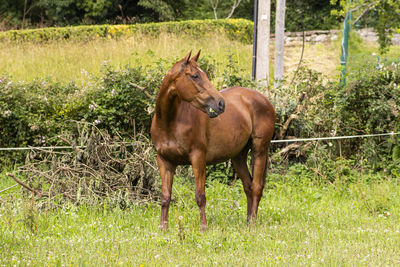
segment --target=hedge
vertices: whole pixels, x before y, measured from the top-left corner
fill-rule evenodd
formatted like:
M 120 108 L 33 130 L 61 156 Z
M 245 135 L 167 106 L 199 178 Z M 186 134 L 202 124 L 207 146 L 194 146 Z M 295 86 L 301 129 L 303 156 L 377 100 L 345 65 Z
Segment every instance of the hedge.
M 203 36 L 210 33 L 223 34 L 232 39 L 239 40 L 246 43 L 251 43 L 253 32 L 253 25 L 252 21 L 241 19 L 222 19 L 220 20 L 195 20 L 167 22 L 124 25 L 91 25 L 63 27 L 56 27 L 22 30 L 13 30 L 0 32 L 0 41 L 21 41 L 42 42 L 54 40 L 75 40 L 84 41 L 99 38 L 104 38 L 113 39 L 123 37 L 128 37 L 138 33 L 146 34 L 156 36 L 163 32 L 177 34 L 189 34 L 193 36 Z
M 107 131 L 110 135 L 129 140 L 137 133 L 148 134 L 156 95 L 162 80 L 172 63 L 160 59 L 156 64 L 132 67 L 115 70 L 107 65 L 96 83 L 81 87 L 73 83 L 63 84 L 42 80 L 27 82 L 13 82 L 7 77 L 0 77 L 0 147 L 66 145 L 59 136 L 63 132 L 71 132 L 70 121 L 94 123 L 102 130 Z M 400 64 L 394 64 L 378 69 L 373 66 L 361 70 L 355 74 L 358 79 L 350 79 L 348 85 L 344 86 L 335 82 L 326 83 L 322 75 L 308 69 L 300 68 L 292 86 L 274 89 L 270 97 L 277 111 L 276 139 L 287 139 L 293 137 L 317 137 L 396 132 L 400 132 Z M 400 176 L 400 137 L 393 136 L 389 138 L 350 139 L 332 142 L 323 142 L 302 144 L 294 153 L 281 158 L 279 152 L 275 158 L 277 162 L 287 159 L 294 162 L 308 162 L 321 171 L 324 167 L 319 167 L 337 157 L 353 160 L 376 170 L 385 170 L 389 173 L 395 172 Z M 238 64 L 229 59 L 229 63 L 222 74 L 217 77 L 225 86 L 242 86 L 252 88 L 256 87 L 249 77 L 240 77 Z M 0 166 L 6 160 L 19 163 L 24 159 L 23 153 L 0 152 Z M 210 76 L 214 76 L 212 62 L 208 57 L 202 57 L 199 61 L 201 68 L 207 71 Z M 284 148 L 285 144 L 272 146 L 273 153 Z M 285 130 L 282 126 L 293 120 Z

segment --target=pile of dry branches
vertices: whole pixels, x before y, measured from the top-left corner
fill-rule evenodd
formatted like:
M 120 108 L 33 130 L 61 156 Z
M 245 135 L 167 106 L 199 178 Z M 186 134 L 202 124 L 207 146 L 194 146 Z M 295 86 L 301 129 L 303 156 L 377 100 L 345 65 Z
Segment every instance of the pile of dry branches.
M 26 189 L 41 197 L 55 198 L 63 200 L 69 200 L 75 203 L 83 201 L 90 201 L 106 197 L 122 201 L 135 201 L 158 197 L 158 175 L 155 155 L 150 142 L 146 136 L 138 134 L 130 143 L 123 142 L 122 138 L 117 136 L 112 137 L 92 124 L 80 122 L 74 122 L 76 125 L 75 134 L 67 133 L 62 134 L 59 138 L 73 148 L 64 150 L 49 149 L 33 150 L 28 153 L 25 164 L 18 169 L 17 174 L 8 174 Z M 16 177 L 23 177 L 27 180 L 22 181 Z

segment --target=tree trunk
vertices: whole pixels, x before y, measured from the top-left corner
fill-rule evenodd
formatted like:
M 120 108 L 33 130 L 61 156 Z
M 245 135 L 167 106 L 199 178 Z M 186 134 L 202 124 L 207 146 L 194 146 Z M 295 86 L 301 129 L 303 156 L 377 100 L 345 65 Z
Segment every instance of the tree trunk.
M 24 29 L 25 25 L 25 19 L 27 11 L 26 12 L 27 8 L 27 0 L 25 0 L 24 3 L 23 19 L 22 24 L 22 29 Z

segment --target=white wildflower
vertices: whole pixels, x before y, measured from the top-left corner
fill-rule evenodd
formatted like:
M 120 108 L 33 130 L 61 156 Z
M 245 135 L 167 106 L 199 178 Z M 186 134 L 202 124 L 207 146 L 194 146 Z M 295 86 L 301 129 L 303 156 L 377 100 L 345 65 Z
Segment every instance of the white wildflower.
M 89 109 L 92 110 L 96 110 L 98 106 L 97 105 L 97 104 L 93 102 L 93 103 L 89 105 Z
M 81 69 L 81 74 L 84 74 L 82 75 L 88 76 L 88 72 L 84 69 Z

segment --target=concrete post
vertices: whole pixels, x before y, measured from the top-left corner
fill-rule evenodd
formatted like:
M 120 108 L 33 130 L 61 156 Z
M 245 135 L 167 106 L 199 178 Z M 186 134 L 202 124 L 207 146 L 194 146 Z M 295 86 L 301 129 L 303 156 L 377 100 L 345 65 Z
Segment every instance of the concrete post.
M 285 0 L 277 0 L 276 11 L 275 35 L 275 53 L 274 76 L 274 87 L 276 88 L 280 86 L 283 78 L 284 70 L 284 43 L 285 21 Z
M 255 76 L 256 80 L 265 80 L 265 86 L 269 85 L 268 84 L 269 76 L 269 51 L 270 29 L 270 0 L 258 0 L 258 17 L 257 40 L 256 63 L 256 71 Z

